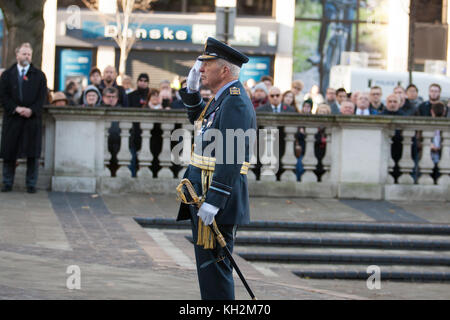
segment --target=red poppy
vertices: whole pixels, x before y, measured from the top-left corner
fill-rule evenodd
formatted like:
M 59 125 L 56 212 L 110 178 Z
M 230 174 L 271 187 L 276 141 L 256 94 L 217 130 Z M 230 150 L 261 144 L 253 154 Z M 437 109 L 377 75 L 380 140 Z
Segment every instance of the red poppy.
M 28 78 L 25 74 L 23 77 L 23 80 L 28 81 Z

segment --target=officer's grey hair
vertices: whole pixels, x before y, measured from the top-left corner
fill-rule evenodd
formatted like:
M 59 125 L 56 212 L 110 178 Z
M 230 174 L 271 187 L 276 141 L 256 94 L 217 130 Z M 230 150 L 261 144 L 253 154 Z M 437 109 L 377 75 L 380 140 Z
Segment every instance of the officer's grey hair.
M 239 77 L 240 69 L 242 69 L 238 66 L 227 61 L 223 59 L 218 59 L 218 63 L 222 66 L 226 66 L 230 71 L 230 73 L 233 77 L 237 78 Z

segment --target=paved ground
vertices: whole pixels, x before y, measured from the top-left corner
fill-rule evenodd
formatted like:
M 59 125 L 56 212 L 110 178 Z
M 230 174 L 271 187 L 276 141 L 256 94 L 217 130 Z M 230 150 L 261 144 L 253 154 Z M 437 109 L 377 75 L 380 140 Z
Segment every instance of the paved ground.
M 193 247 L 185 238 L 186 230 L 142 229 L 132 217 L 156 217 L 175 218 L 178 205 L 174 196 L 146 195 L 102 195 L 46 192 L 41 190 L 36 194 L 29 194 L 18 191 L 0 195 L 0 299 L 200 299 L 194 266 Z M 433 223 L 450 224 L 450 203 L 422 202 L 399 202 L 317 199 L 286 199 L 252 198 L 251 202 L 252 220 L 304 221 L 335 221 Z M 263 270 L 236 256 L 237 261 L 259 299 L 450 299 L 450 285 L 442 283 L 414 283 L 382 282 L 382 290 L 368 290 L 365 281 L 345 281 L 300 279 L 285 269 Z M 81 289 L 68 289 L 67 284 L 75 274 L 67 273 L 68 267 L 73 265 L 78 266 L 81 273 Z M 248 299 L 247 295 L 240 281 L 235 279 L 237 299 Z

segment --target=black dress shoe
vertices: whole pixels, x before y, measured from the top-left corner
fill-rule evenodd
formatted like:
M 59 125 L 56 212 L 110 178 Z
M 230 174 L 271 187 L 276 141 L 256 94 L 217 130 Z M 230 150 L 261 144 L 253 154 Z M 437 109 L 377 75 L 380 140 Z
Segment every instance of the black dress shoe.
M 36 193 L 37 191 L 35 187 L 27 187 L 27 193 Z
M 8 192 L 12 191 L 12 186 L 3 186 L 1 190 L 1 192 Z

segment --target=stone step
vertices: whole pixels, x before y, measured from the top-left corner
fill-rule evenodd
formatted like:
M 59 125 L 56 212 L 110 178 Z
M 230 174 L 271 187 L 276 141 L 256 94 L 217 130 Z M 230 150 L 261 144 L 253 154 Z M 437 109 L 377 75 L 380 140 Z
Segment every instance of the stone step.
M 252 236 L 238 235 L 235 242 L 236 245 L 254 246 L 255 245 L 259 246 L 304 247 L 330 247 L 365 248 L 396 249 L 419 250 L 450 250 L 450 241 L 440 240 L 397 239 L 387 238 L 383 239 L 338 237 L 314 237 L 270 236 Z
M 266 252 L 250 251 L 242 252 L 236 248 L 235 253 L 250 262 L 257 261 L 265 261 L 283 263 L 319 263 L 328 264 L 332 263 L 349 264 L 387 265 L 416 265 L 439 266 L 450 266 L 450 256 L 440 256 L 432 254 L 428 255 L 388 254 L 382 254 L 378 253 L 374 254 L 355 253 L 305 252 L 296 253 L 274 252 Z
M 379 233 L 412 234 L 445 235 L 450 235 L 450 224 L 434 224 L 404 223 L 385 223 L 379 222 L 373 223 L 351 222 L 295 222 L 273 221 L 252 221 L 249 225 L 239 226 L 239 230 L 247 230 L 294 231 L 315 231 L 350 232 Z M 174 219 L 162 218 L 135 218 L 135 221 L 143 227 L 180 228 L 190 228 L 190 221 L 182 221 L 178 222 Z
M 324 270 L 302 269 L 294 270 L 291 272 L 301 278 L 322 279 L 332 279 L 355 280 L 366 280 L 371 276 L 366 271 L 358 270 L 341 270 L 337 271 L 333 270 Z M 450 272 L 424 272 L 416 271 L 418 272 L 394 271 L 385 271 L 381 270 L 380 275 L 381 287 L 383 281 L 389 280 L 394 281 L 424 281 L 428 282 L 435 281 L 442 282 L 450 281 Z

